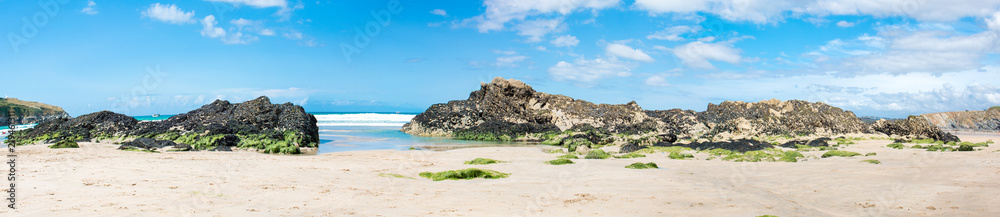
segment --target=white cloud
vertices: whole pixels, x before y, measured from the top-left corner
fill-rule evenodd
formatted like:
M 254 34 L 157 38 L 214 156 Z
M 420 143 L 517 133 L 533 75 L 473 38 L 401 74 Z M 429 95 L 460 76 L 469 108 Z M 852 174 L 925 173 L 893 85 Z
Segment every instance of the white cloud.
M 278 7 L 285 8 L 288 6 L 288 2 L 285 0 L 207 0 L 209 1 L 230 3 L 236 5 L 246 5 L 258 8 L 274 7 Z
M 230 23 L 237 26 L 237 28 L 242 29 L 243 27 L 252 25 L 256 22 L 242 18 L 238 18 L 240 19 L 231 20 Z
M 836 23 L 837 26 L 842 27 L 852 27 L 856 24 L 855 23 L 844 21 L 840 21 Z
M 563 35 L 565 36 L 560 36 L 549 42 L 552 43 L 554 46 L 559 47 L 569 47 L 576 46 L 579 42 L 579 41 L 575 36 L 569 35 Z
M 496 65 L 500 67 L 514 67 L 518 66 L 517 63 L 527 59 L 529 57 L 521 55 L 519 56 L 510 56 L 498 57 L 496 60 Z
M 659 75 L 653 75 L 655 76 L 651 76 L 645 80 L 645 84 L 650 86 L 661 87 L 669 86 L 670 85 L 666 80 L 665 76 Z
M 274 31 L 270 29 L 261 29 L 258 34 L 267 36 L 271 36 L 275 35 L 275 31 Z
M 641 50 L 635 49 L 629 46 L 621 44 L 611 44 L 606 47 L 606 52 L 611 55 L 646 62 L 651 62 L 656 61 Z
M 282 34 L 283 37 L 294 40 L 299 40 L 303 38 L 303 34 L 300 32 L 293 30 L 291 30 Z
M 542 46 L 536 46 L 536 48 L 535 46 L 536 50 L 541 51 L 546 51 L 547 49 L 546 47 Z
M 518 55 L 517 51 L 511 50 L 493 50 L 492 53 L 502 55 L 504 56 L 497 57 L 494 61 L 472 61 L 468 63 L 471 66 L 477 68 L 513 68 L 518 67 L 520 63 L 530 58 L 530 57 L 523 55 Z
M 93 15 L 97 14 L 99 13 L 96 8 L 96 2 L 90 0 L 85 8 L 83 8 L 80 12 L 84 14 Z
M 961 52 L 916 51 L 891 51 L 887 52 L 848 58 L 845 66 L 849 69 L 858 70 L 858 73 L 884 73 L 903 74 L 915 72 L 934 72 L 934 73 L 958 70 L 972 69 L 977 68 L 981 65 L 978 60 L 981 56 L 975 53 Z
M 672 52 L 681 60 L 683 64 L 689 67 L 708 69 L 715 69 L 715 66 L 710 63 L 710 60 L 727 62 L 733 64 L 737 63 L 743 58 L 740 56 L 741 50 L 737 48 L 733 48 L 729 43 L 705 43 L 697 41 L 675 47 Z
M 141 14 L 145 17 L 149 17 L 153 19 L 172 24 L 180 24 L 191 23 L 195 21 L 193 18 L 194 14 L 194 11 L 188 12 L 183 11 L 175 5 L 168 4 L 166 5 L 162 5 L 158 3 L 154 3 Z
M 445 10 L 441 9 L 435 9 L 430 12 L 432 14 L 433 14 L 441 16 L 447 16 L 447 12 Z
M 253 41 L 257 40 L 257 37 L 250 35 L 245 35 L 241 32 L 238 31 L 234 33 L 227 33 L 227 31 L 217 26 L 218 23 L 213 15 L 210 15 L 201 20 L 203 28 L 200 33 L 204 36 L 211 38 L 219 38 L 223 42 L 227 44 L 247 44 Z
M 217 22 L 215 19 L 214 15 L 209 15 L 204 18 L 201 22 L 204 28 L 201 31 L 201 35 L 211 38 L 215 38 L 224 37 L 226 34 L 225 30 L 216 26 Z
M 483 3 L 487 10 L 484 14 L 464 20 L 463 23 L 474 24 L 479 31 L 483 33 L 491 31 L 496 31 L 503 30 L 506 23 L 513 21 L 519 21 L 524 20 L 529 16 L 557 13 L 562 15 L 566 15 L 578 10 L 598 10 L 615 6 L 621 1 L 619 0 L 487 0 Z
M 1000 80 L 1000 67 L 986 66 L 980 69 L 947 72 L 939 74 L 925 73 L 892 74 L 888 73 L 859 75 L 855 76 L 841 76 L 834 74 L 795 74 L 787 76 L 750 76 L 756 72 L 730 74 L 746 74 L 740 79 L 713 80 L 709 82 L 671 82 L 672 89 L 689 90 L 699 90 L 679 95 L 653 91 L 644 92 L 637 98 L 648 98 L 648 102 L 644 103 L 640 100 L 639 104 L 652 108 L 674 108 L 681 102 L 694 107 L 703 106 L 708 103 L 717 103 L 722 100 L 737 100 L 778 98 L 784 100 L 795 99 L 811 101 L 818 101 L 856 112 L 857 115 L 876 115 L 892 117 L 905 117 L 911 114 L 919 114 L 944 111 L 979 110 L 1000 104 L 1000 84 L 991 81 Z
M 992 29 L 972 34 L 962 34 L 955 31 L 949 26 L 935 25 L 908 26 L 879 29 L 878 35 L 872 36 L 865 34 L 855 39 L 843 40 L 839 39 L 833 40 L 822 46 L 816 51 L 814 56 L 818 58 L 823 57 L 832 58 L 839 61 L 830 61 L 821 69 L 840 71 L 846 74 L 865 74 L 880 73 L 903 74 L 917 72 L 939 73 L 953 71 L 975 69 L 982 66 L 981 60 L 991 54 L 996 54 L 1000 49 L 1000 43 L 997 39 L 999 32 Z
M 593 83 L 598 80 L 609 77 L 626 77 L 631 76 L 631 71 L 632 65 L 618 60 L 614 58 L 604 59 L 592 59 L 594 60 L 578 59 L 572 63 L 561 61 L 552 67 L 548 69 L 550 76 L 557 81 L 573 81 L 585 83 Z
M 493 53 L 498 54 L 510 55 L 514 55 L 518 53 L 517 52 L 513 50 L 493 50 Z
M 290 6 L 287 0 L 208 0 L 206 1 L 228 3 L 233 5 L 237 7 L 244 5 L 249 6 L 256 8 L 270 8 L 275 7 L 279 8 L 274 15 L 279 16 L 281 21 L 287 21 L 290 17 L 294 10 L 305 8 L 302 2 L 300 2 L 294 6 Z
M 306 97 L 302 99 L 295 102 L 294 104 L 301 106 L 306 105 L 308 103 L 309 97 Z
M 527 21 L 520 23 L 512 28 L 518 31 L 517 35 L 525 36 L 527 37 L 526 42 L 538 42 L 542 41 L 542 37 L 550 33 L 556 32 L 560 32 L 566 29 L 562 19 L 559 19 L 540 19 Z
M 962 1 L 940 0 L 924 0 L 920 1 L 900 0 L 806 0 L 802 1 L 792 0 L 698 0 L 676 1 L 646 0 L 636 0 L 633 6 L 639 9 L 648 11 L 653 14 L 668 13 L 677 13 L 688 14 L 698 12 L 714 14 L 724 19 L 734 21 L 747 21 L 755 23 L 774 23 L 780 21 L 787 15 L 795 16 L 810 15 L 822 17 L 833 15 L 853 15 L 881 17 L 901 16 L 913 18 L 919 21 L 953 21 L 966 17 L 985 17 L 991 15 L 1000 5 L 999 1 L 984 1 L 970 0 Z
M 687 26 L 682 25 L 678 26 L 673 26 L 646 36 L 647 39 L 653 39 L 675 41 L 680 41 L 685 39 L 680 35 L 684 34 L 695 33 L 701 30 L 701 26 Z

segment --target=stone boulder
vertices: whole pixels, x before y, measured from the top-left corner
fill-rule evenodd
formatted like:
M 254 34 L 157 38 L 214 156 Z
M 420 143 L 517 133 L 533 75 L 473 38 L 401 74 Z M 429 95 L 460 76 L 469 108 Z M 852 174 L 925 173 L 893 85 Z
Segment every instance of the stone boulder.
M 916 139 L 932 139 L 947 142 L 956 141 L 954 142 L 959 142 L 958 137 L 941 130 L 937 126 L 933 125 L 924 118 L 919 116 L 912 116 L 912 115 L 905 119 L 889 121 L 883 119 L 875 122 L 871 127 L 877 132 L 885 134 L 893 138 Z
M 300 148 L 317 147 L 319 141 L 317 121 L 313 115 L 306 113 L 302 107 L 289 103 L 272 105 L 267 97 L 262 97 L 241 103 L 235 103 L 219 100 L 195 110 L 174 116 L 162 121 L 140 122 L 129 116 L 106 111 L 89 114 L 74 118 L 63 118 L 46 121 L 31 129 L 16 132 L 10 136 L 8 142 L 15 142 L 19 144 L 27 144 L 65 139 L 88 141 L 93 138 L 102 139 L 123 140 L 136 139 L 122 147 L 150 148 L 148 147 L 162 148 L 163 144 L 147 139 L 153 139 L 188 145 L 195 149 L 228 151 L 234 147 L 239 148 L 261 150 L 271 153 L 300 153 Z

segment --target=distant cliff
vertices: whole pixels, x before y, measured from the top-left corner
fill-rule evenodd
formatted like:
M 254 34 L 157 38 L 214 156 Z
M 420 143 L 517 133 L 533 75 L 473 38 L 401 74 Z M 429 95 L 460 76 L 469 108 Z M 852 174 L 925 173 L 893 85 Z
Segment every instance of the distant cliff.
M 70 117 L 69 114 L 59 107 L 36 102 L 24 101 L 13 98 L 0 98 L 0 126 L 6 126 L 12 124 L 30 124 L 39 123 L 48 120 L 60 118 L 66 118 Z M 10 117 L 11 111 L 14 113 L 14 117 Z
M 995 132 L 1000 131 L 1000 106 L 995 106 L 983 111 L 969 111 L 947 112 L 926 114 L 920 115 L 933 124 L 944 130 L 986 131 Z

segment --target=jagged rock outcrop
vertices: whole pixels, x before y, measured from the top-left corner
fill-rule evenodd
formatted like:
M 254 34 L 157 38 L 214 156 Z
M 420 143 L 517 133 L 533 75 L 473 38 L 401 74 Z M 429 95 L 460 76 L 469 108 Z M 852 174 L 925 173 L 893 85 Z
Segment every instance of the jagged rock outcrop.
M 77 141 L 88 141 L 92 139 L 108 139 L 151 138 L 173 142 L 180 146 L 189 145 L 196 149 L 205 150 L 229 150 L 233 147 L 261 150 L 272 153 L 300 153 L 300 147 L 318 147 L 318 129 L 315 117 L 305 112 L 303 108 L 290 103 L 280 104 L 271 104 L 268 98 L 263 97 L 241 103 L 235 103 L 219 100 L 187 113 L 176 115 L 162 121 L 140 122 L 131 117 L 107 111 L 93 113 L 74 118 L 62 118 L 43 122 L 34 128 L 17 132 L 11 135 L 8 141 L 18 144 L 29 144 L 39 142 L 49 143 L 65 139 Z M 149 140 L 137 141 L 135 147 L 147 148 Z
M 956 141 L 954 142 L 959 142 L 958 137 L 946 132 L 944 132 L 936 126 L 932 124 L 922 117 L 918 116 L 909 116 L 907 119 L 890 121 L 888 120 L 880 120 L 874 123 L 871 127 L 876 131 L 888 135 L 891 137 L 901 137 L 905 139 L 932 139 L 947 142 Z
M 871 129 L 851 112 L 820 102 L 813 103 L 799 100 L 782 101 L 774 99 L 757 102 L 739 102 L 727 101 L 717 105 L 709 104 L 706 111 L 699 114 L 698 119 L 710 128 L 708 135 L 726 135 L 725 137 L 745 138 L 759 136 L 790 134 L 795 135 L 810 135 L 814 134 L 829 135 L 856 133 L 872 133 Z
M 798 100 L 782 101 L 774 99 L 757 102 L 739 102 L 727 101 L 716 105 L 711 103 L 705 112 L 678 109 L 664 110 L 643 110 L 635 101 L 619 105 L 597 104 L 564 96 L 537 92 L 523 82 L 497 77 L 490 83 L 482 83 L 480 89 L 471 93 L 468 99 L 433 105 L 424 112 L 416 116 L 400 129 L 405 133 L 422 136 L 454 137 L 458 139 L 540 141 L 545 144 L 564 146 L 572 150 L 578 147 L 587 148 L 593 146 L 622 145 L 622 152 L 633 151 L 647 145 L 682 145 L 698 148 L 726 147 L 741 151 L 762 149 L 773 145 L 753 141 L 766 137 L 795 137 L 799 136 L 826 137 L 847 134 L 870 134 L 879 133 L 894 134 L 909 137 L 921 137 L 950 140 L 954 137 L 935 128 L 926 128 L 915 123 L 881 124 L 883 130 L 877 131 L 850 112 L 819 102 L 814 103 Z
M 926 114 L 920 115 L 932 124 L 944 130 L 978 131 L 995 132 L 1000 132 L 1000 107 L 996 106 L 984 111 L 971 111 L 947 112 Z
M 463 138 L 486 140 L 514 140 L 529 134 L 568 130 L 574 127 L 587 125 L 608 130 L 610 132 L 628 132 L 653 131 L 657 129 L 658 123 L 652 119 L 634 102 L 619 105 L 597 104 L 560 95 L 554 95 L 534 91 L 531 87 L 518 80 L 498 78 L 489 83 L 481 84 L 481 89 L 471 93 L 468 99 L 433 105 L 425 112 L 418 115 L 402 127 L 402 131 L 411 134 L 423 136 L 451 136 Z
M 36 102 L 22 101 L 15 98 L 0 98 L 0 126 L 7 126 L 12 124 L 19 125 L 40 123 L 47 120 L 62 118 L 70 118 L 69 114 L 59 107 Z M 14 116 L 10 116 L 12 112 Z

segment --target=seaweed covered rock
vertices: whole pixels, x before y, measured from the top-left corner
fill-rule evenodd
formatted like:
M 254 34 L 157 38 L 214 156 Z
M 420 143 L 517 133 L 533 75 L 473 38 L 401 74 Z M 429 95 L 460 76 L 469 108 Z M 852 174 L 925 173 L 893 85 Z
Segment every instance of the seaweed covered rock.
M 799 100 L 782 101 L 774 99 L 757 102 L 739 102 L 727 101 L 717 105 L 709 104 L 706 111 L 699 114 L 699 120 L 711 128 L 707 134 L 718 136 L 722 139 L 739 138 L 747 138 L 755 136 L 780 135 L 803 135 L 820 134 L 831 135 L 853 133 L 871 133 L 871 129 L 851 112 L 820 102 L 813 103 Z
M 760 141 L 748 139 L 736 139 L 738 140 L 716 141 L 694 142 L 687 144 L 680 145 L 682 146 L 698 150 L 723 149 L 741 152 L 754 151 L 761 150 L 774 147 L 772 144 L 766 143 Z
M 622 145 L 619 151 L 619 153 L 625 154 L 637 151 L 645 147 L 643 147 L 635 144 L 629 143 L 630 144 Z
M 17 132 L 11 135 L 9 140 L 20 144 L 29 144 L 39 142 L 47 142 L 69 139 L 76 141 L 88 141 L 93 138 L 107 139 L 147 138 L 156 140 L 136 139 L 122 147 L 148 148 L 152 147 L 161 148 L 165 146 L 161 141 L 168 141 L 172 143 L 181 143 L 194 149 L 228 151 L 234 147 L 260 150 L 271 153 L 300 153 L 301 147 L 317 147 L 319 139 L 315 116 L 305 112 L 303 108 L 289 103 L 272 105 L 267 97 L 263 97 L 241 103 L 235 103 L 219 100 L 187 113 L 176 115 L 162 121 L 140 122 L 132 117 L 107 111 L 98 112 L 70 119 L 64 118 L 46 121 L 31 129 Z
M 880 120 L 874 123 L 871 127 L 876 131 L 885 134 L 891 137 L 902 137 L 908 139 L 932 139 L 946 142 L 960 142 L 958 137 L 941 130 L 937 126 L 933 125 L 924 118 L 919 116 L 910 116 L 906 119 L 892 121 L 886 120 Z
M 186 144 L 180 144 L 167 140 L 159 140 L 148 138 L 138 138 L 131 141 L 123 142 L 119 148 L 119 150 L 132 149 L 136 149 L 153 150 L 162 149 L 166 147 L 188 147 L 190 150 L 190 146 Z
M 775 99 L 753 102 L 726 101 L 719 104 L 709 104 L 705 112 L 678 109 L 662 110 L 644 110 L 634 101 L 624 104 L 597 104 L 564 96 L 537 92 L 528 85 L 518 80 L 496 77 L 489 83 L 482 83 L 480 89 L 471 93 L 468 99 L 433 105 L 424 112 L 417 115 L 400 130 L 406 133 L 421 136 L 452 137 L 458 139 L 508 141 L 535 141 L 550 145 L 560 145 L 573 152 L 577 149 L 597 148 L 609 145 L 621 146 L 622 152 L 651 145 L 670 146 L 681 145 L 706 148 L 715 147 L 741 151 L 762 149 L 773 145 L 760 141 L 783 142 L 802 137 L 832 137 L 848 134 L 872 134 L 877 133 L 873 126 L 888 134 L 913 135 L 945 141 L 952 141 L 958 139 L 936 128 L 919 126 L 914 123 L 887 124 L 883 122 L 872 124 L 864 122 L 853 113 L 821 102 L 810 102 L 798 100 L 783 101 Z M 791 144 L 818 146 L 829 141 L 807 141 Z
M 45 121 L 32 128 L 27 130 L 17 131 L 8 137 L 9 142 L 23 145 L 37 143 L 53 143 L 66 139 L 74 141 L 88 141 L 92 138 L 103 138 L 128 135 L 138 125 L 139 121 L 129 116 L 108 111 L 102 111 L 80 116 L 76 118 L 59 118 Z
M 642 109 L 634 102 L 619 105 L 597 104 L 564 96 L 537 92 L 521 81 L 496 77 L 489 83 L 481 83 L 481 89 L 471 93 L 468 99 L 433 105 L 424 112 L 414 117 L 411 122 L 404 125 L 401 130 L 409 134 L 424 136 L 455 137 L 461 139 L 486 140 L 526 140 L 525 136 L 530 134 L 566 131 L 576 126 L 587 125 L 616 133 L 625 132 L 656 131 L 661 124 L 648 117 Z

